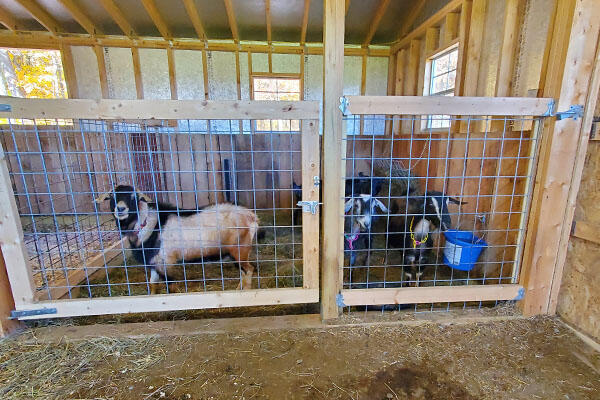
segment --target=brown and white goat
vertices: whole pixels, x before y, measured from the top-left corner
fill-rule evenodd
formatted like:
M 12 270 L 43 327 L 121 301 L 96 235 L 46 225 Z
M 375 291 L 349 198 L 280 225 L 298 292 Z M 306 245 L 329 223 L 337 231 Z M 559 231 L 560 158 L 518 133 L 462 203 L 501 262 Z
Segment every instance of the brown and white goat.
M 126 235 L 136 261 L 150 269 L 151 273 L 151 292 L 156 294 L 156 283 L 160 281 L 160 275 L 166 278 L 174 275 L 174 268 L 177 263 L 198 260 L 206 257 L 230 255 L 239 264 L 242 271 L 242 281 L 237 288 L 250 289 L 252 285 L 253 265 L 249 263 L 249 254 L 259 227 L 259 220 L 255 213 L 246 208 L 226 203 L 208 206 L 197 210 L 180 210 L 168 203 L 152 202 L 148 196 L 137 191 L 129 185 L 118 185 L 113 192 L 105 193 L 95 200 L 100 203 L 110 199 L 110 207 L 120 231 Z

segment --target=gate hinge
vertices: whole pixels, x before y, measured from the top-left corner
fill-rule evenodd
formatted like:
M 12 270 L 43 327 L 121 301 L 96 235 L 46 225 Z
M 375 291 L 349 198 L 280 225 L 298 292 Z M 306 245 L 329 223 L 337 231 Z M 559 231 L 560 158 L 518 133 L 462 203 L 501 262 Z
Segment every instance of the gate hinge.
M 296 206 L 301 206 L 303 210 L 303 212 L 309 212 L 314 215 L 317 213 L 317 208 L 320 202 L 316 201 L 299 201 Z
M 348 109 L 349 105 L 349 101 L 345 96 L 341 96 L 343 97 L 340 97 L 340 103 L 339 108 L 344 116 L 350 116 L 352 115 Z
M 583 117 L 584 109 L 583 105 L 571 105 L 567 111 L 560 111 L 555 113 L 557 120 L 561 120 L 569 118 L 574 118 L 572 119 L 576 120 Z
M 0 104 L 0 112 L 11 112 L 12 110 L 12 108 L 10 104 Z
M 525 294 L 525 289 L 522 287 L 520 287 L 517 296 L 512 300 L 514 301 L 518 301 L 523 299 Z
M 17 319 L 23 317 L 51 314 L 57 314 L 57 309 L 55 308 L 40 308 L 42 309 L 28 310 L 15 310 L 11 311 L 11 319 Z
M 338 293 L 336 296 L 336 303 L 338 307 L 345 307 L 343 295 L 342 293 Z

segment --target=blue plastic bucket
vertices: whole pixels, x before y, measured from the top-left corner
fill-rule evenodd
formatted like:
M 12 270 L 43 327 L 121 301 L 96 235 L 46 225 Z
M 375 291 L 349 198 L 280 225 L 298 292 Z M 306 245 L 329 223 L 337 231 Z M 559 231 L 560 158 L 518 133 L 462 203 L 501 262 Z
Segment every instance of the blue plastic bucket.
M 472 270 L 481 253 L 488 245 L 483 239 L 476 237 L 471 231 L 448 230 L 444 232 L 446 240 L 444 251 L 444 263 L 450 267 L 461 270 L 466 271 Z

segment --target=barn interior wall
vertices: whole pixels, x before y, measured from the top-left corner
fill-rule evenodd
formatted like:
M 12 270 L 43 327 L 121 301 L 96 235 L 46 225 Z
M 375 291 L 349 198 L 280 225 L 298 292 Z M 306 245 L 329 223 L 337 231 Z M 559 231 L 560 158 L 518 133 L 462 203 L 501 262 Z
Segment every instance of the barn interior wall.
M 573 236 L 571 236 L 568 245 L 567 255 L 558 302 L 557 311 L 561 317 L 581 331 L 600 341 L 600 243 Z M 596 140 L 589 141 L 582 178 L 575 209 L 574 221 L 586 224 L 592 228 L 591 234 L 598 240 L 600 223 L 600 209 L 598 205 L 600 201 L 600 141 Z M 595 112 L 595 116 L 600 116 L 600 95 Z
M 193 170 L 194 166 L 188 164 L 192 152 L 198 172 L 179 175 L 174 178 L 166 174 L 164 180 L 165 189 L 182 192 L 176 197 L 173 193 L 167 196 L 169 201 L 187 208 L 204 205 L 224 198 L 223 194 L 205 193 L 194 197 L 189 194 L 195 190 L 210 189 L 223 190 L 225 176 L 220 172 L 213 178 L 200 170 L 221 169 L 227 159 L 235 169 L 248 170 L 252 168 L 252 161 L 248 154 L 236 153 L 231 150 L 253 147 L 257 150 L 300 151 L 300 139 L 294 135 L 273 133 L 272 139 L 263 134 L 255 134 L 251 144 L 247 135 L 238 135 L 240 128 L 238 121 L 213 121 L 210 126 L 211 137 L 207 137 L 207 125 L 179 123 L 181 134 L 174 131 L 168 135 L 160 135 L 158 146 L 171 153 L 160 161 L 168 171 L 172 165 L 181 170 Z M 255 73 L 302 74 L 303 99 L 322 102 L 323 60 L 322 55 L 272 54 L 270 62 L 268 53 L 239 53 L 239 96 L 237 82 L 236 53 L 220 51 L 206 51 L 206 66 L 203 65 L 202 51 L 188 50 L 173 50 L 177 99 L 205 99 L 205 82 L 207 82 L 207 99 L 222 100 L 251 99 L 250 75 Z M 288 172 L 256 172 L 252 175 L 243 171 L 236 174 L 235 185 L 240 191 L 238 199 L 241 204 L 263 208 L 273 207 L 273 197 L 277 207 L 291 207 L 291 193 L 281 192 L 273 196 L 273 188 L 292 185 L 292 181 L 301 182 L 300 159 L 297 153 L 281 153 L 273 161 L 274 170 L 295 170 L 292 174 Z M 344 95 L 385 95 L 387 90 L 388 57 L 345 56 Z M 104 48 L 109 98 L 136 99 L 136 84 L 131 49 L 121 48 Z M 163 49 L 139 49 L 140 68 L 144 99 L 171 99 L 167 51 Z M 95 54 L 89 47 L 73 46 L 73 61 L 81 98 L 101 98 L 99 73 Z M 347 134 L 383 135 L 386 122 L 379 121 L 348 121 L 346 128 Z M 255 159 L 254 169 L 265 170 L 271 169 L 271 158 Z M 241 126 L 245 134 L 251 133 L 250 123 L 244 120 Z M 195 131 L 191 143 L 185 132 L 191 126 Z M 259 190 L 255 200 L 251 188 Z M 360 171 L 367 172 L 368 168 L 364 166 Z

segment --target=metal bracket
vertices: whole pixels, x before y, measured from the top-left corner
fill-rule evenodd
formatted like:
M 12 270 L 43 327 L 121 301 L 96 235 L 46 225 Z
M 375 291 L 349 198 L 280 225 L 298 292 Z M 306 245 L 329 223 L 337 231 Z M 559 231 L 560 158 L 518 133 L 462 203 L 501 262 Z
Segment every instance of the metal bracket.
M 40 308 L 42 309 L 28 310 L 18 310 L 20 311 L 15 310 L 11 311 L 11 319 L 17 319 L 23 317 L 51 314 L 57 314 L 57 309 L 55 308 Z
M 341 96 L 343 97 L 340 97 L 340 103 L 339 108 L 344 116 L 350 116 L 352 115 L 348 109 L 349 107 L 349 101 L 345 96 Z
M 12 110 L 12 108 L 10 104 L 0 104 L 0 112 L 11 112 Z
M 516 301 L 522 300 L 523 299 L 525 294 L 525 290 L 524 288 L 520 288 L 517 295 L 513 300 Z
M 315 188 L 316 187 L 320 186 L 320 180 L 319 176 L 314 176 L 313 178 Z
M 542 117 L 549 117 L 554 116 L 555 103 L 555 99 L 551 99 L 548 104 L 548 108 L 546 112 L 543 115 L 542 113 Z
M 314 215 L 317 213 L 317 208 L 320 202 L 316 201 L 299 201 L 296 206 L 301 206 L 303 210 L 303 212 L 309 212 Z
M 341 293 L 338 293 L 336 296 L 336 303 L 338 307 L 345 307 L 343 296 Z
M 561 120 L 569 118 L 574 118 L 572 119 L 576 120 L 583 117 L 584 109 L 583 105 L 571 105 L 567 111 L 557 112 L 555 114 L 557 120 Z

